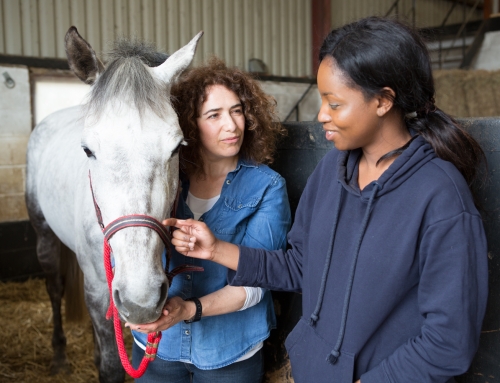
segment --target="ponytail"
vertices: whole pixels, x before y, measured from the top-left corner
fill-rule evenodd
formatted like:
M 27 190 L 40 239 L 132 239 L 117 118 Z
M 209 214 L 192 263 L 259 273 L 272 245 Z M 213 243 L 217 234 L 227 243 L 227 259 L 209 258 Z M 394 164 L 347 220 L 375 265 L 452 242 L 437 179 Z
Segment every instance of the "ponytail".
M 486 164 L 486 159 L 483 151 L 478 142 L 459 125 L 457 121 L 438 108 L 434 107 L 433 109 L 417 112 L 417 117 L 405 120 L 408 128 L 413 130 L 430 144 L 439 158 L 450 162 L 461 172 L 470 188 L 478 179 L 478 170 L 483 163 Z

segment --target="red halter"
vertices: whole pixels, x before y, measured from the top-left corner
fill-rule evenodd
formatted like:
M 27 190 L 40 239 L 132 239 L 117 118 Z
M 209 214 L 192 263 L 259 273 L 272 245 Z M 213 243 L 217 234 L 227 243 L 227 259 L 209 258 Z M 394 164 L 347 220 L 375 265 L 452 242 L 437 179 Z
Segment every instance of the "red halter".
M 98 222 L 104 234 L 103 254 L 104 258 L 104 264 L 110 297 L 110 305 L 106 315 L 106 319 L 113 317 L 116 340 L 121 361 L 126 372 L 134 379 L 140 378 L 146 370 L 148 365 L 156 356 L 159 343 L 161 339 L 162 333 L 158 332 L 148 334 L 146 349 L 145 354 L 137 370 L 133 368 L 129 361 L 126 350 L 124 345 L 122 329 L 117 308 L 114 304 L 112 296 L 112 285 L 113 273 L 111 263 L 111 255 L 112 251 L 109 240 L 116 232 L 127 227 L 146 227 L 156 231 L 164 243 L 167 250 L 167 257 L 165 271 L 170 286 L 174 276 L 183 272 L 204 271 L 202 267 L 187 265 L 182 265 L 175 268 L 169 272 L 170 254 L 170 234 L 165 227 L 159 221 L 152 217 L 145 215 L 127 215 L 119 218 L 104 226 L 100 209 L 96 201 L 93 190 L 90 172 L 89 172 L 90 187 Z M 172 216 L 175 216 L 176 201 L 175 203 Z M 176 202 L 178 198 L 179 193 L 177 190 Z

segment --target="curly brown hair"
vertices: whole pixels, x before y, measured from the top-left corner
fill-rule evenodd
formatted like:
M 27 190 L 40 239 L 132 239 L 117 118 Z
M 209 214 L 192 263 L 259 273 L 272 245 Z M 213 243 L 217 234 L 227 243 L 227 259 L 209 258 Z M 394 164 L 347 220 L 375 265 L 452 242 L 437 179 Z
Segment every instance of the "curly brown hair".
M 181 129 L 188 144 L 180 148 L 180 161 L 181 169 L 188 175 L 203 175 L 204 166 L 201 154 L 200 136 L 197 121 L 202 106 L 208 97 L 207 89 L 214 85 L 221 85 L 234 92 L 241 101 L 245 120 L 245 133 L 239 156 L 248 161 L 258 164 L 267 164 L 272 163 L 278 137 L 287 133 L 279 122 L 276 112 L 276 102 L 274 98 L 264 93 L 259 84 L 247 73 L 240 69 L 227 67 L 223 60 L 213 57 L 205 64 L 189 70 L 183 74 L 171 89 L 171 102 L 178 116 Z

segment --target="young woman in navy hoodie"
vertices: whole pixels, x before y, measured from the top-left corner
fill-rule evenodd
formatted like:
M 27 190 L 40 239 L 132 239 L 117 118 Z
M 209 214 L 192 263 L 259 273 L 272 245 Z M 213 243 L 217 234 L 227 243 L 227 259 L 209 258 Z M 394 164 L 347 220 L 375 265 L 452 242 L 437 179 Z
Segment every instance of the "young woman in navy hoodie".
M 478 144 L 449 116 L 435 105 L 433 80 L 429 57 L 422 39 L 411 28 L 392 20 L 372 17 L 361 20 L 332 31 L 323 42 L 317 79 L 322 105 L 318 115 L 326 136 L 336 146 L 321 161 L 309 179 L 300 201 L 293 226 L 288 236 L 289 250 L 269 251 L 238 246 L 217 240 L 202 222 L 166 220 L 165 224 L 178 226 L 173 242 L 177 250 L 189 256 L 211 260 L 235 270 L 228 277 L 231 285 L 260 286 L 270 289 L 302 292 L 303 316 L 286 341 L 295 382 L 384 383 L 455 382 L 453 377 L 467 370 L 476 351 L 487 299 L 487 248 L 481 216 L 476 209 L 470 187 L 484 156 Z

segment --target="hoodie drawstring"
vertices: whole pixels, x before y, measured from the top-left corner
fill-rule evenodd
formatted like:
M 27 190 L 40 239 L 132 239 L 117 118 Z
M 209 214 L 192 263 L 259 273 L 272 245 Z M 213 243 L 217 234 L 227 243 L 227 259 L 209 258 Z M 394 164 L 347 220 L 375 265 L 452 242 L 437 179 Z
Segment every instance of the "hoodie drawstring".
M 369 199 L 364 217 L 362 223 L 360 233 L 356 243 L 355 251 L 348 279 L 343 308 L 341 325 L 336 343 L 334 348 L 328 356 L 327 359 L 331 364 L 335 364 L 340 355 L 339 351 L 344 337 L 347 318 L 349 304 L 358 256 L 361 245 L 371 213 L 371 208 L 375 197 L 379 188 L 379 184 L 375 182 L 372 193 Z
M 340 210 L 342 193 L 343 188 L 342 185 L 339 185 L 339 190 L 337 198 L 337 204 L 335 209 L 334 220 L 330 240 L 328 251 L 323 272 L 322 278 L 320 284 L 320 289 L 317 303 L 315 309 L 310 317 L 310 325 L 314 326 L 318 319 L 318 315 L 322 305 L 325 290 L 326 286 L 326 282 L 331 261 L 333 251 L 333 247 L 334 239 L 339 218 L 339 214 Z

